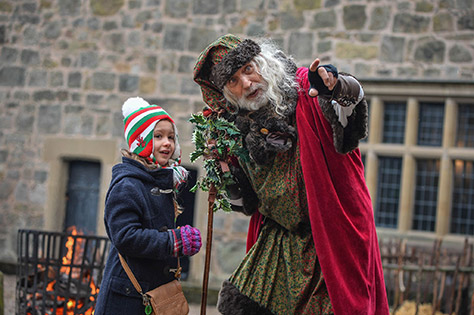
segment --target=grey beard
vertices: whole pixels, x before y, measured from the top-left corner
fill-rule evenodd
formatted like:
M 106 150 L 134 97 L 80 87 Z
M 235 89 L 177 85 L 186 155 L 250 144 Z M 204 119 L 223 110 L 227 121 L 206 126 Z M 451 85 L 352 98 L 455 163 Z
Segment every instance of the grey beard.
M 272 108 L 276 111 L 276 105 L 271 100 L 270 94 L 267 81 L 264 81 L 254 86 L 252 90 L 239 98 L 234 95 L 225 87 L 223 92 L 224 96 L 229 102 L 231 104 L 240 109 L 251 111 L 256 111 L 270 103 L 273 104 Z M 277 85 L 275 93 L 282 96 L 283 101 L 282 108 L 279 113 L 283 117 L 287 117 L 291 115 L 295 112 L 298 95 L 298 88 L 286 86 L 282 84 L 283 88 Z M 255 99 L 249 101 L 246 97 L 257 88 L 261 88 L 263 92 Z M 289 73 L 288 75 L 294 76 L 294 74 Z M 296 69 L 295 65 L 294 69 Z
M 267 86 L 266 84 L 258 83 L 250 92 L 236 100 L 236 105 L 237 105 L 239 109 L 245 109 L 251 111 L 255 111 L 259 109 L 265 105 L 269 103 L 269 99 L 267 95 Z M 249 100 L 245 97 L 247 96 L 259 88 L 263 91 L 262 92 L 257 98 L 252 100 Z

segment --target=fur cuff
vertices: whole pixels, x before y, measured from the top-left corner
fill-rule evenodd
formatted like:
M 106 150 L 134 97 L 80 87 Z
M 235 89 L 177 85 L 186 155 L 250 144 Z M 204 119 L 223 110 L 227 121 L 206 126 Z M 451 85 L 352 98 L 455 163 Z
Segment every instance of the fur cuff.
M 360 140 L 368 136 L 368 105 L 364 97 L 355 107 L 352 114 L 347 117 L 347 124 L 344 128 L 339 121 L 337 116 L 331 103 L 331 98 L 322 96 L 318 98 L 318 100 L 324 115 L 331 125 L 333 132 L 334 145 L 337 152 L 343 154 L 349 153 L 358 147 Z M 340 78 L 343 76 L 351 76 L 340 72 Z M 343 96 L 338 93 L 339 98 Z M 347 92 L 348 88 L 345 89 Z
M 223 282 L 219 295 L 217 306 L 218 311 L 222 314 L 227 315 L 272 315 L 273 313 L 261 306 L 256 302 L 244 295 L 232 284 L 227 280 Z

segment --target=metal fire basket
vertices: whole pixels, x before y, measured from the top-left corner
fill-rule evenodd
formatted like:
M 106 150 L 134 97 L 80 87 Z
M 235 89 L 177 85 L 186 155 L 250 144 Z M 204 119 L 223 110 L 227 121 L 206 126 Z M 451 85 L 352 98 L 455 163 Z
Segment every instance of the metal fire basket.
M 76 231 L 66 233 L 50 232 L 34 230 L 18 230 L 18 253 L 16 296 L 16 315 L 61 314 L 65 315 L 86 314 L 93 314 L 109 246 L 109 240 L 104 237 L 84 235 L 77 235 Z

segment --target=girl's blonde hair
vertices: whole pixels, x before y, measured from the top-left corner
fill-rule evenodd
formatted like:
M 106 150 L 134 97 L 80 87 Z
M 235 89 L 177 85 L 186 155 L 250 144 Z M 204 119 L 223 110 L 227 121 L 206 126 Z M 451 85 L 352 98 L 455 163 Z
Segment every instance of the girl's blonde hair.
M 122 156 L 132 159 L 139 162 L 144 165 L 147 169 L 153 170 L 158 168 L 158 165 L 154 163 L 147 158 L 141 156 L 130 151 L 126 149 L 121 149 L 121 152 Z

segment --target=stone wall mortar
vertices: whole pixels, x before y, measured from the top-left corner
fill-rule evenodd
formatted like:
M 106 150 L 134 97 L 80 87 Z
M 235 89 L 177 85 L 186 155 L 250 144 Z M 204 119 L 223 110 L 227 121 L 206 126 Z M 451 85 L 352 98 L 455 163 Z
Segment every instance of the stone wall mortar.
M 191 80 L 194 62 L 203 48 L 221 34 L 230 33 L 252 37 L 263 35 L 271 37 L 303 67 L 317 57 L 363 79 L 450 81 L 474 81 L 474 13 L 472 0 L 408 1 L 376 0 L 369 1 L 347 0 L 95 0 L 78 1 L 74 0 L 0 0 L 0 226 L 0 261 L 15 262 L 16 229 L 43 226 L 49 166 L 42 158 L 44 140 L 51 136 L 93 139 L 114 139 L 123 146 L 121 105 L 126 98 L 139 95 L 166 108 L 177 119 L 183 145 L 191 146 L 191 126 L 187 121 L 191 113 L 201 109 L 203 104 L 198 86 Z M 216 248 L 225 253 L 244 253 L 246 220 L 240 215 L 219 215 L 216 225 Z M 217 257 L 214 278 L 222 279 L 239 259 L 226 266 L 223 257 Z

